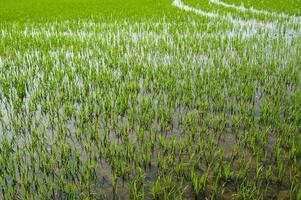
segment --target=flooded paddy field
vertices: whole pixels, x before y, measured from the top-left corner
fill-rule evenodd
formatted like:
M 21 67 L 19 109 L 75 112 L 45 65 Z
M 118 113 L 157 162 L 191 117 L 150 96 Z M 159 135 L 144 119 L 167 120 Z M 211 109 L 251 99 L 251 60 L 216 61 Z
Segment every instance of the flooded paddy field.
M 159 0 L 155 1 L 87 0 L 88 4 L 67 0 L 43 1 L 29 0 L 27 4 L 17 0 L 1 2 L 0 13 L 0 199 L 253 199 L 301 199 L 301 5 L 298 0 L 288 1 L 284 6 L 271 1 L 217 0 Z

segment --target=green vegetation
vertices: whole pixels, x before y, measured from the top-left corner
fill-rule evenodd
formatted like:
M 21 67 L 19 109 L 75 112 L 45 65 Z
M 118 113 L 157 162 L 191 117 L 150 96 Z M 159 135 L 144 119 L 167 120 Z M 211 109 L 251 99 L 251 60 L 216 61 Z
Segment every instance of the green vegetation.
M 266 10 L 277 12 L 282 12 L 293 15 L 300 15 L 301 13 L 300 4 L 301 6 L 301 0 L 280 0 L 276 1 L 270 0 L 263 0 L 265 1 L 259 0 L 224 0 L 224 2 L 231 3 L 240 6 L 240 5 L 244 5 L 246 7 L 250 8 L 252 7 L 257 9 Z
M 134 18 L 137 22 L 141 18 L 161 18 L 164 13 L 173 12 L 180 12 L 178 9 L 171 7 L 171 0 L 129 0 L 125 1 L 121 0 L 52 0 L 0 0 L 0 20 L 17 21 L 55 21 L 76 19 L 87 20 L 91 18 L 95 20 L 106 20 L 110 19 L 112 20 L 128 18 Z
M 246 8 L 252 7 L 265 10 L 267 14 L 260 14 L 250 11 L 244 12 L 214 4 L 204 0 L 189 0 L 181 2 L 193 10 L 174 5 L 168 0 L 125 1 L 117 0 L 90 0 L 84 1 L 52 0 L 0 0 L 0 199 L 232 199 L 301 199 L 301 17 L 289 15 L 298 15 L 301 9 L 298 0 L 287 1 L 284 8 L 270 2 L 244 1 Z M 242 1 L 228 0 L 224 2 L 239 6 Z M 280 11 L 289 16 L 268 13 Z

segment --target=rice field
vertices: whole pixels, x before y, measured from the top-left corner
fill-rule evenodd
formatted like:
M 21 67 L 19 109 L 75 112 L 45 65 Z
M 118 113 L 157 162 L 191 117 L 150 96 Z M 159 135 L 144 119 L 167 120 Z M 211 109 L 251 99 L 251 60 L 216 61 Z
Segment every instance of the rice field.
M 301 199 L 301 0 L 266 1 L 252 0 L 79 0 L 0 0 L 0 200 L 29 199 L 97 199 L 248 199 Z

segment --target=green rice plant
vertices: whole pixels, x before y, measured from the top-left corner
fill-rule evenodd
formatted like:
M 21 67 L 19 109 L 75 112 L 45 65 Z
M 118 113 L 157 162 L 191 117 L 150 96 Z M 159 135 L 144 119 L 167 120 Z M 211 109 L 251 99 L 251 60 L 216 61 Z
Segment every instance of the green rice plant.
M 196 171 L 192 169 L 191 172 L 191 181 L 193 190 L 195 194 L 195 198 L 198 199 L 202 192 L 204 192 L 206 184 L 207 183 L 209 174 L 208 171 L 206 172 L 201 176 L 200 177 Z
M 279 159 L 277 162 L 277 180 L 278 184 L 281 184 L 282 183 L 285 176 L 285 169 L 284 164 L 282 160 L 283 159 Z
M 258 182 L 261 178 L 263 171 L 264 166 L 259 163 L 259 160 L 256 164 L 255 172 L 255 176 L 254 177 L 255 183 L 259 183 Z
M 155 199 L 160 199 L 160 194 L 161 186 L 159 182 L 160 178 L 161 177 L 159 177 L 156 182 L 152 185 L 151 190 L 152 198 Z
M 157 180 L 154 183 L 151 188 L 151 194 L 153 199 L 183 199 L 183 193 L 184 193 L 186 189 L 187 188 L 183 186 L 183 180 L 179 180 L 179 182 L 176 182 L 180 185 L 179 189 L 177 186 L 176 188 L 176 185 L 171 174 L 167 174 L 162 177 L 160 175 Z
M 301 189 L 299 189 L 297 193 L 297 200 L 300 200 L 301 198 Z
M 224 164 L 223 167 L 223 177 L 226 182 L 231 180 L 233 175 L 233 173 L 231 167 L 231 163 L 226 163 L 228 164 Z
M 131 194 L 131 198 L 136 199 L 144 199 L 144 175 L 142 169 L 138 168 L 138 174 L 130 184 L 130 186 L 129 184 Z
M 218 185 L 219 180 L 217 178 L 216 181 L 214 181 L 210 188 L 211 190 L 211 197 L 212 199 L 216 199 L 219 191 L 218 192 L 219 188 L 219 183 Z
M 117 193 L 117 180 L 118 182 L 117 172 L 116 174 L 113 170 L 112 180 L 110 181 L 112 181 L 113 195 L 116 195 Z
M 273 175 L 273 169 L 271 165 L 269 165 L 266 170 L 265 175 L 265 179 L 267 182 L 271 182 L 270 181 Z
M 288 156 L 291 161 L 292 162 L 296 162 L 296 161 L 298 154 L 298 149 L 295 144 L 295 143 L 294 141 L 289 151 L 289 155 Z
M 244 199 L 251 198 L 262 199 L 262 198 L 258 193 L 256 186 L 251 183 L 246 182 L 246 183 L 239 185 L 238 186 L 237 191 L 234 195 L 234 197 Z

